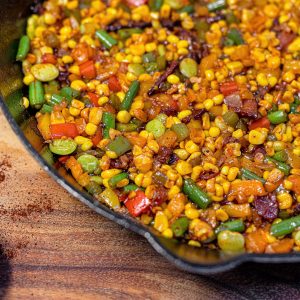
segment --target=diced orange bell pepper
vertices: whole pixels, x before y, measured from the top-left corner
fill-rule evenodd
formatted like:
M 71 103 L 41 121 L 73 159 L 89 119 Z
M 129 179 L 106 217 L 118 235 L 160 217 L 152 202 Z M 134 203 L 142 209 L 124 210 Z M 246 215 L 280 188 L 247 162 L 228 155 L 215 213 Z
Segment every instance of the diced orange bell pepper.
M 88 79 L 94 79 L 97 75 L 96 69 L 93 61 L 89 60 L 89 61 L 83 63 L 79 65 L 80 71 L 81 76 Z
M 255 196 L 263 196 L 267 194 L 263 185 L 260 181 L 254 180 L 246 180 L 244 181 L 236 181 L 231 184 L 228 196 L 228 200 L 231 201 L 241 197 L 246 198 L 252 195 Z
M 55 56 L 55 55 L 47 53 L 45 54 L 43 54 L 42 57 L 42 63 L 43 63 L 47 64 L 45 63 L 54 64 L 54 66 L 57 62 L 57 60 Z
M 267 245 L 267 241 L 265 232 L 261 229 L 256 230 L 258 231 L 251 232 L 247 234 L 246 233 L 245 242 L 247 252 L 254 253 L 264 253 Z
M 54 140 L 55 139 L 63 137 L 67 137 L 74 138 L 79 135 L 76 124 L 72 123 L 65 123 L 61 124 L 54 124 L 50 125 L 51 136 Z
M 268 253 L 272 254 L 277 253 L 287 253 L 291 251 L 294 244 L 294 240 L 293 239 L 285 238 L 286 239 L 279 240 L 273 243 L 268 245 L 265 252 Z

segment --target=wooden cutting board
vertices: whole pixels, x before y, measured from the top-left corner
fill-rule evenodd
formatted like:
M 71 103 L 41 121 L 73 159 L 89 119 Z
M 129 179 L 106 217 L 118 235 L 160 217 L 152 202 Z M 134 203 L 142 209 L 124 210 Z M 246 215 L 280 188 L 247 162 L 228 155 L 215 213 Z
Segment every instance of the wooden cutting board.
M 292 299 L 300 298 L 299 276 L 300 272 L 300 265 L 245 265 L 231 272 L 210 276 L 199 276 L 180 271 L 155 252 L 143 238 L 98 215 L 71 196 L 48 176 L 29 155 L 13 133 L 0 111 L 0 298 L 9 299 L 212 299 Z

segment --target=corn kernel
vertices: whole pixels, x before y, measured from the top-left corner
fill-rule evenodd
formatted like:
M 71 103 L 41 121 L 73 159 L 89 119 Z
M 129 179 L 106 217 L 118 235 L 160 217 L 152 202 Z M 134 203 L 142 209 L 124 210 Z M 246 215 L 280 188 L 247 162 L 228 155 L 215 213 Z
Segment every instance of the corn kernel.
M 211 127 L 209 130 L 209 134 L 211 137 L 215 137 L 214 138 L 219 136 L 220 134 L 220 129 L 217 127 Z
M 279 203 L 279 208 L 282 209 L 287 209 L 291 207 L 292 205 L 293 200 L 292 196 L 288 193 L 284 193 L 277 195 L 277 199 Z
M 217 220 L 218 220 L 222 222 L 224 222 L 228 220 L 229 218 L 228 214 L 222 209 L 218 209 L 217 211 L 216 209 L 216 216 Z
M 215 79 L 215 75 L 213 71 L 211 70 L 205 70 L 205 76 L 208 81 L 211 81 Z
M 86 84 L 81 80 L 74 80 L 71 84 L 71 88 L 75 89 L 76 91 L 80 91 L 85 89 L 86 88 Z
M 174 152 L 181 160 L 186 160 L 189 156 L 190 155 L 189 152 L 188 152 L 184 149 L 175 149 Z
M 121 110 L 123 111 L 119 111 L 117 115 L 117 120 L 121 123 L 126 124 L 130 121 L 131 117 L 130 113 L 125 110 Z
M 240 129 L 236 129 L 238 130 L 235 130 L 232 134 L 233 137 L 237 139 L 240 139 L 243 135 L 243 131 Z
M 188 218 L 194 220 L 192 219 L 196 219 L 199 218 L 200 214 L 198 210 L 194 208 L 188 208 L 190 209 L 186 209 L 185 212 L 185 216 Z
M 176 166 L 176 168 L 177 172 L 181 175 L 186 175 L 192 173 L 192 166 L 187 162 L 183 161 L 179 161 Z
M 117 169 L 111 169 L 104 171 L 101 173 L 101 177 L 104 179 L 109 179 L 118 174 L 121 173 L 121 170 Z
M 168 198 L 171 200 L 178 194 L 180 193 L 180 188 L 178 186 L 174 185 L 175 186 L 172 186 L 168 192 Z
M 72 63 L 73 62 L 73 58 L 69 55 L 66 55 L 62 57 L 62 59 L 63 63 L 68 64 Z
M 178 118 L 181 120 L 192 114 L 191 110 L 184 110 L 178 113 Z
M 84 151 L 86 151 L 90 150 L 93 146 L 92 140 L 91 142 L 90 140 L 86 142 L 81 145 L 81 149 Z
M 106 154 L 109 158 L 114 159 L 115 159 L 119 156 L 113 151 L 109 151 L 111 150 L 107 151 L 106 150 Z
M 29 85 L 33 82 L 34 82 L 35 79 L 34 76 L 30 73 L 28 74 L 24 77 L 23 82 L 25 85 Z
M 267 61 L 268 67 L 271 69 L 275 69 L 279 68 L 280 64 L 280 57 L 276 56 L 270 56 Z
M 22 104 L 26 110 L 29 106 L 29 99 L 26 97 L 22 97 Z
M 284 81 L 288 83 L 292 82 L 295 78 L 295 74 L 290 71 L 284 73 L 282 78 L 283 78 Z
M 190 140 L 186 142 L 185 147 L 186 151 L 190 153 L 191 154 L 199 151 L 199 149 L 200 149 L 198 145 L 196 144 L 191 140 Z
M 180 81 L 179 77 L 173 74 L 172 74 L 167 77 L 167 81 L 172 84 L 178 84 Z
M 226 64 L 227 68 L 230 70 L 233 75 L 235 75 L 241 73 L 244 68 L 243 64 L 241 62 L 237 61 L 233 62 L 231 62 Z
M 266 86 L 268 85 L 268 81 L 266 75 L 263 73 L 259 73 L 256 78 L 258 84 L 262 86 Z
M 231 181 L 235 180 L 238 174 L 239 170 L 239 168 L 235 167 L 231 167 L 228 172 L 227 178 L 230 182 Z
M 161 232 L 165 231 L 168 227 L 168 220 L 166 216 L 163 212 L 159 211 L 158 211 L 155 216 L 154 223 L 154 227 L 157 231 Z
M 215 98 L 214 96 L 212 100 L 213 100 L 215 105 L 219 105 L 223 103 L 224 97 L 224 95 L 223 94 L 220 94 L 216 95 Z
M 249 134 L 249 142 L 254 145 L 259 145 L 264 143 L 267 137 L 267 136 L 268 135 L 263 132 L 256 130 L 251 130 Z
M 69 110 L 70 114 L 75 117 L 80 115 L 80 109 L 74 107 L 70 107 Z
M 85 104 L 81 101 L 74 99 L 73 99 L 71 103 L 71 106 L 80 110 L 82 110 L 84 108 Z
M 171 239 L 173 237 L 173 233 L 171 229 L 169 228 L 168 228 L 162 232 L 162 235 L 163 237 Z
M 197 241 L 193 240 L 189 240 L 188 245 L 190 246 L 197 247 L 201 247 L 201 243 Z
M 85 130 L 86 134 L 91 136 L 95 134 L 97 130 L 97 126 L 96 125 L 92 123 L 88 123 L 86 126 Z

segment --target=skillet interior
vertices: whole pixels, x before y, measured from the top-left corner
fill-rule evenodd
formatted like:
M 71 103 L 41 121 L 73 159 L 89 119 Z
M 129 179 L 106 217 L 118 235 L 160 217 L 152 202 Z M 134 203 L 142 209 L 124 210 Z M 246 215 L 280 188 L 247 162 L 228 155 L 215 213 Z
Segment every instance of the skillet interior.
M 105 206 L 95 201 L 76 184 L 75 181 L 62 170 L 56 170 L 50 166 L 43 160 L 39 154 L 43 146 L 42 141 L 36 131 L 35 122 L 33 115 L 34 112 L 25 112 L 21 104 L 21 100 L 23 92 L 22 76 L 20 64 L 14 62 L 19 38 L 23 34 L 25 29 L 26 19 L 30 12 L 29 7 L 33 0 L 17 0 L 13 1 L 5 0 L 0 0 L 2 15 L 0 30 L 0 89 L 1 95 L 0 106 L 13 129 L 31 154 L 33 155 L 40 164 L 54 179 L 74 196 L 98 213 L 123 226 L 145 237 L 155 250 L 179 267 L 190 272 L 202 274 L 216 273 L 228 270 L 246 261 L 273 263 L 294 262 L 300 262 L 300 254 L 294 253 L 290 254 L 276 255 L 264 254 L 260 255 L 250 254 L 226 255 L 221 252 L 195 248 L 156 236 L 150 229 L 146 228 L 127 215 L 116 213 Z

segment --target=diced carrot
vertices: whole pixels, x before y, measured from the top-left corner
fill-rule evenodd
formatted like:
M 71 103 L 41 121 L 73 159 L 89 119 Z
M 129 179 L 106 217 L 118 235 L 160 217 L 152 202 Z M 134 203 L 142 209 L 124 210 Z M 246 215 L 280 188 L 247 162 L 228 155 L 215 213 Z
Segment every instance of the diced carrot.
M 108 80 L 108 85 L 109 89 L 113 92 L 118 92 L 122 90 L 121 84 L 120 83 L 118 79 L 114 74 L 113 76 L 111 76 Z
M 56 57 L 52 54 L 51 54 L 45 53 L 47 54 L 43 54 L 42 57 L 42 62 L 45 63 L 54 64 L 54 66 L 57 62 L 57 61 Z
M 236 181 L 232 183 L 229 192 L 228 196 L 228 200 L 230 201 L 241 198 L 245 199 L 252 195 L 255 196 L 262 196 L 266 195 L 266 192 L 263 185 L 260 181 L 254 180 L 245 180 L 243 181 Z
M 95 66 L 93 61 L 89 60 L 89 61 L 83 63 L 79 65 L 80 71 L 81 76 L 88 79 L 94 79 L 97 75 Z
M 264 118 L 261 118 L 253 122 L 252 121 L 250 125 L 249 126 L 249 130 L 253 130 L 257 128 L 265 128 L 270 129 L 270 122 L 268 118 L 266 117 L 262 117 Z

